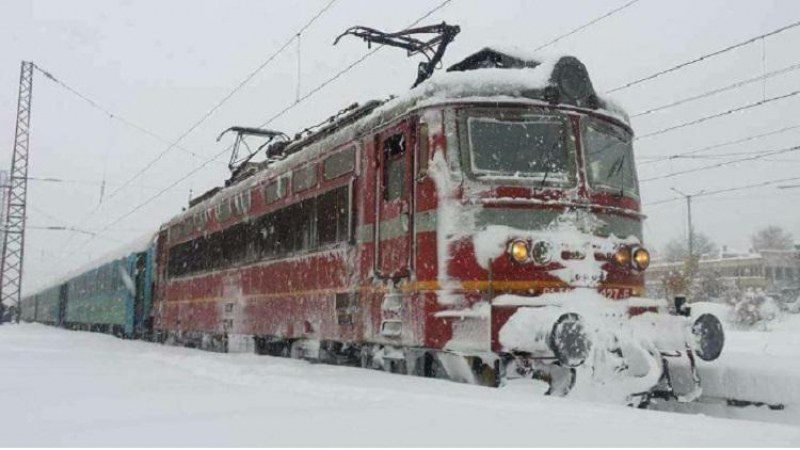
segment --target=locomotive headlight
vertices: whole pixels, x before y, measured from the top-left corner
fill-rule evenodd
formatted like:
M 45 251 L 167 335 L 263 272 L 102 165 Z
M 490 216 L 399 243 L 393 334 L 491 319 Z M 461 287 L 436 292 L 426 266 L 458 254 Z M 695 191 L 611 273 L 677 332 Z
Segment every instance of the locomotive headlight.
M 614 253 L 614 259 L 618 265 L 625 267 L 629 265 L 631 260 L 631 253 L 630 249 L 626 246 L 622 246 Z
M 705 361 L 713 361 L 719 357 L 724 346 L 725 338 L 722 324 L 718 318 L 711 314 L 705 313 L 696 318 L 691 327 L 691 333 L 694 339 L 693 346 L 698 356 Z
M 632 253 L 632 259 L 635 267 L 639 270 L 645 270 L 649 266 L 650 260 L 650 256 L 648 251 L 643 248 L 639 247 L 634 249 Z
M 529 255 L 529 251 L 527 242 L 521 240 L 513 241 L 509 247 L 509 253 L 515 262 L 522 263 L 528 260 Z
M 531 256 L 535 263 L 540 265 L 544 265 L 550 262 L 552 258 L 551 243 L 544 241 L 537 241 L 532 247 L 531 252 Z

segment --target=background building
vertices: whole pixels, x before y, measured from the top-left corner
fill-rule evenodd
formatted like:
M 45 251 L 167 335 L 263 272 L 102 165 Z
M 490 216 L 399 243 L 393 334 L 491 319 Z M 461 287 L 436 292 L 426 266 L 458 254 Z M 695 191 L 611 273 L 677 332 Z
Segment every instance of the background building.
M 681 285 L 680 280 L 685 270 L 685 262 L 654 262 L 647 271 L 646 278 L 647 296 L 669 297 L 682 292 L 675 292 L 682 289 L 688 291 L 691 300 L 706 300 L 723 296 L 725 291 L 758 288 L 773 296 L 796 295 L 800 292 L 800 249 L 797 245 L 794 250 L 763 250 L 757 253 L 741 253 L 729 252 L 725 247 L 718 255 L 701 257 L 691 286 Z

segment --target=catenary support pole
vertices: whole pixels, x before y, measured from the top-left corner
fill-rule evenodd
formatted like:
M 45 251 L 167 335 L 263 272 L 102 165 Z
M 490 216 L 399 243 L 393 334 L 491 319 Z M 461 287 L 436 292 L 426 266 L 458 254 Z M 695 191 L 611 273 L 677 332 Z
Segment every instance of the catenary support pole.
M 6 306 L 16 306 L 15 321 L 19 322 L 21 288 L 23 272 L 24 242 L 27 199 L 28 163 L 29 151 L 33 72 L 33 62 L 22 61 L 21 65 L 16 128 L 9 179 L 8 200 L 3 228 L 4 233 L 2 249 L 2 257 L 0 261 L 0 301 Z

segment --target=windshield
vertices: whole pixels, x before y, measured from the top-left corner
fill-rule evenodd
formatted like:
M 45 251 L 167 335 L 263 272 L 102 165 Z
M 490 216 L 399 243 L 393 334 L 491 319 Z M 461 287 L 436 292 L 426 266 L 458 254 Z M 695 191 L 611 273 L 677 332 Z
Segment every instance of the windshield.
M 630 134 L 622 128 L 593 118 L 584 119 L 583 135 L 584 149 L 587 161 L 587 172 L 589 184 L 592 189 L 608 191 L 623 195 L 638 197 L 638 187 L 633 156 L 632 139 Z
M 571 180 L 573 155 L 568 149 L 571 148 L 566 120 L 562 116 L 538 114 L 501 113 L 490 116 L 470 116 L 467 121 L 471 166 L 473 174 L 481 176 L 530 177 L 550 182 L 565 182 Z

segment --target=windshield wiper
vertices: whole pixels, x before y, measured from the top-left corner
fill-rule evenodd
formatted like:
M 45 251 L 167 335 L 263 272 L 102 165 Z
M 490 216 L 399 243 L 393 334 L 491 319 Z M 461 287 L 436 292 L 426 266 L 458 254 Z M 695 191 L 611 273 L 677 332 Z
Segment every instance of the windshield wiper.
M 618 194 L 614 194 L 619 197 L 624 196 L 624 167 L 625 159 L 627 155 L 626 153 L 622 153 L 615 161 L 608 173 L 606 178 L 610 180 L 614 175 L 621 172 L 620 190 Z
M 548 164 L 549 157 L 552 151 L 558 143 L 558 141 L 555 141 L 552 146 L 548 146 L 546 151 L 544 155 L 545 157 L 544 163 L 545 165 L 545 172 L 542 180 L 538 189 L 542 190 L 547 180 L 547 178 L 550 172 L 550 167 Z

